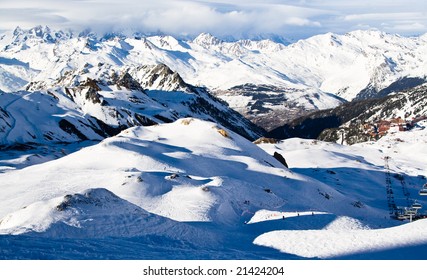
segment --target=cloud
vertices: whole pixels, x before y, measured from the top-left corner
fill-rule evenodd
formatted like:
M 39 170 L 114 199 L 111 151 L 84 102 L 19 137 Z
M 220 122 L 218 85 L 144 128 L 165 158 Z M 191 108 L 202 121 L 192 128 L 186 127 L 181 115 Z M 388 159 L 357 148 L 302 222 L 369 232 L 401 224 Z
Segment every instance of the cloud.
M 208 32 L 221 37 L 231 36 L 238 37 L 253 36 L 261 34 L 276 34 L 297 39 L 325 32 L 347 32 L 361 27 L 382 29 L 391 32 L 411 32 L 415 30 L 421 33 L 427 32 L 426 28 L 427 24 L 426 7 L 415 0 L 364 0 L 354 1 L 330 0 L 265 0 L 230 1 L 216 0 L 158 0 L 154 1 L 132 0 L 113 1 L 109 0 L 41 0 L 35 1 L 23 0 L 0 2 L 0 29 L 12 29 L 18 25 L 24 28 L 28 28 L 38 25 L 47 25 L 53 28 L 70 28 L 79 31 L 89 28 L 99 33 L 110 32 L 161 32 L 178 36 L 195 36 L 202 32 Z
M 48 9 L 32 8 L 23 8 L 21 9 L 15 8 L 0 9 L 0 17 L 2 22 L 19 23 L 23 25 L 27 25 L 27 23 L 43 22 L 47 22 L 51 24 L 61 24 L 69 21 L 66 17 L 58 15 L 52 10 Z M 3 28 L 11 26 L 6 24 Z M 17 27 L 16 24 L 12 26 Z
M 391 27 L 387 27 L 388 30 L 397 30 L 400 32 L 407 32 L 416 33 L 425 32 L 426 28 L 427 29 L 425 24 L 422 24 L 418 22 L 411 22 L 407 23 L 403 22 L 398 22 L 397 24 Z

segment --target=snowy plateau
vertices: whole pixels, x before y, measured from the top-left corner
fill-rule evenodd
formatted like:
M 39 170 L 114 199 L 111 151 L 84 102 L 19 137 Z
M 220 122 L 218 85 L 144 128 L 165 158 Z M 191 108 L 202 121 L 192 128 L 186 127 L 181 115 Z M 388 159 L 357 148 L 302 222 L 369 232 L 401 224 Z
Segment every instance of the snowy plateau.
M 420 196 L 420 190 L 427 181 L 427 121 L 422 119 L 407 131 L 392 130 L 378 140 L 346 145 L 314 139 L 291 138 L 282 140 L 263 138 L 268 130 L 282 125 L 287 115 L 337 107 L 354 99 L 366 99 L 410 85 L 414 87 L 426 82 L 427 36 L 407 38 L 375 31 L 355 31 L 344 35 L 326 34 L 285 45 L 268 40 L 225 42 L 208 34 L 202 34 L 190 42 L 167 36 L 132 36 L 111 35 L 99 38 L 92 34 L 76 34 L 37 27 L 29 30 L 17 29 L 0 35 L 0 259 L 341 259 L 427 259 L 427 223 L 425 211 L 427 196 Z M 259 127 L 244 117 L 264 118 L 275 125 Z

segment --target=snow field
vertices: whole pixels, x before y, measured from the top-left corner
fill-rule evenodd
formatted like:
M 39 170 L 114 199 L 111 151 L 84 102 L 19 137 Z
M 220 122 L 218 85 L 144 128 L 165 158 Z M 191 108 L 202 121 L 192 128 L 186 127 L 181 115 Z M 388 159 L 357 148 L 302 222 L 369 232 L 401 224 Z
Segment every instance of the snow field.
M 425 246 L 425 220 L 410 223 L 389 219 L 385 188 L 384 156 L 390 154 L 396 161 L 390 164 L 390 171 L 404 175 L 411 197 L 424 205 L 426 200 L 416 195 L 424 180 L 417 176 L 419 167 L 425 160 L 422 155 L 424 129 L 393 134 L 376 143 L 345 146 L 313 140 L 291 139 L 274 144 L 262 144 L 257 146 L 236 134 L 214 123 L 187 117 L 168 124 L 128 129 L 116 136 L 58 159 L 40 164 L 1 173 L 0 212 L 1 216 L 0 231 L 4 236 L 17 235 L 62 238 L 136 237 L 155 235 L 177 240 L 183 240 L 202 250 L 219 246 L 224 238 L 231 244 L 237 244 L 235 250 L 250 254 L 256 245 L 277 250 L 276 258 L 300 257 L 305 258 L 341 258 L 386 251 Z M 392 178 L 397 203 L 403 203 L 400 181 Z M 275 151 L 282 153 L 291 168 L 285 168 L 270 155 Z M 418 149 L 421 154 L 414 153 L 413 167 L 406 149 Z M 395 141 L 396 136 L 405 142 Z

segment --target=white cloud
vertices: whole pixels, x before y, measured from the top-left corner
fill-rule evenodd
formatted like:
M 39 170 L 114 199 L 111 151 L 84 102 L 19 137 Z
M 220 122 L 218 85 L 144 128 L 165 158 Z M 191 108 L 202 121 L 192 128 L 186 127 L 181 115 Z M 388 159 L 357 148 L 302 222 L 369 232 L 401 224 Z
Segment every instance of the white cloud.
M 426 16 L 421 13 L 368 13 L 364 14 L 354 14 L 346 15 L 343 20 L 350 21 L 386 21 L 384 20 L 390 21 L 394 21 L 404 19 L 408 19 L 408 18 L 413 20 L 418 19 L 422 19 Z
M 401 31 L 408 32 L 425 32 L 427 26 L 418 22 L 413 22 L 415 23 L 399 23 L 394 26 L 391 28 L 388 29 Z
M 298 1 L 292 0 L 251 0 L 243 1 L 231 0 L 227 1 L 221 0 L 212 1 L 208 0 L 158 0 L 154 1 L 132 0 L 113 1 L 109 0 L 40 0 L 36 1 L 24 0 L 0 1 L 0 29 L 12 29 L 18 25 L 27 28 L 37 25 L 46 25 L 56 28 L 70 28 L 78 30 L 89 28 L 100 33 L 105 32 L 129 30 L 129 31 L 154 32 L 160 31 L 174 35 L 196 35 L 202 32 L 209 32 L 219 36 L 240 36 L 273 33 L 287 37 L 299 38 L 325 32 L 346 32 L 363 26 L 374 27 L 392 32 L 412 32 L 416 30 L 421 33 L 426 32 L 427 20 L 425 4 L 418 0 L 361 0 L 357 1 L 325 0 Z

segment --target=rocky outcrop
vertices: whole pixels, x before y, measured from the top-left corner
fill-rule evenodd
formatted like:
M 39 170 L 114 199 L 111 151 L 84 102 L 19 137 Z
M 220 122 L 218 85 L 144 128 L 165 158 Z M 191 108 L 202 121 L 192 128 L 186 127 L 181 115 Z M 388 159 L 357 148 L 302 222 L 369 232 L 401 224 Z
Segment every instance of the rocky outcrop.
M 138 67 L 135 69 L 128 70 L 135 76 L 138 81 L 144 88 L 151 89 L 170 91 L 178 91 L 191 92 L 193 91 L 193 87 L 185 82 L 179 74 L 170 69 L 167 65 L 163 64 L 156 65 L 146 65 Z
M 287 163 L 285 159 L 280 153 L 276 152 L 275 151 L 273 157 L 281 163 L 287 168 L 289 168 Z
M 81 141 L 88 140 L 88 138 L 81 132 L 76 127 L 76 126 L 71 123 L 67 120 L 65 119 L 61 119 L 58 124 L 59 124 L 59 127 L 64 131 L 70 134 L 70 135 L 74 135 L 78 137 Z
M 278 139 L 263 137 L 261 137 L 259 138 L 252 143 L 257 144 L 275 144 L 279 142 L 279 140 Z
M 144 90 L 140 83 L 133 78 L 126 70 L 125 72 L 121 73 L 116 79 L 116 76 L 113 76 L 113 81 L 118 87 L 120 90 L 120 87 L 123 87 L 130 90 L 144 91 Z

